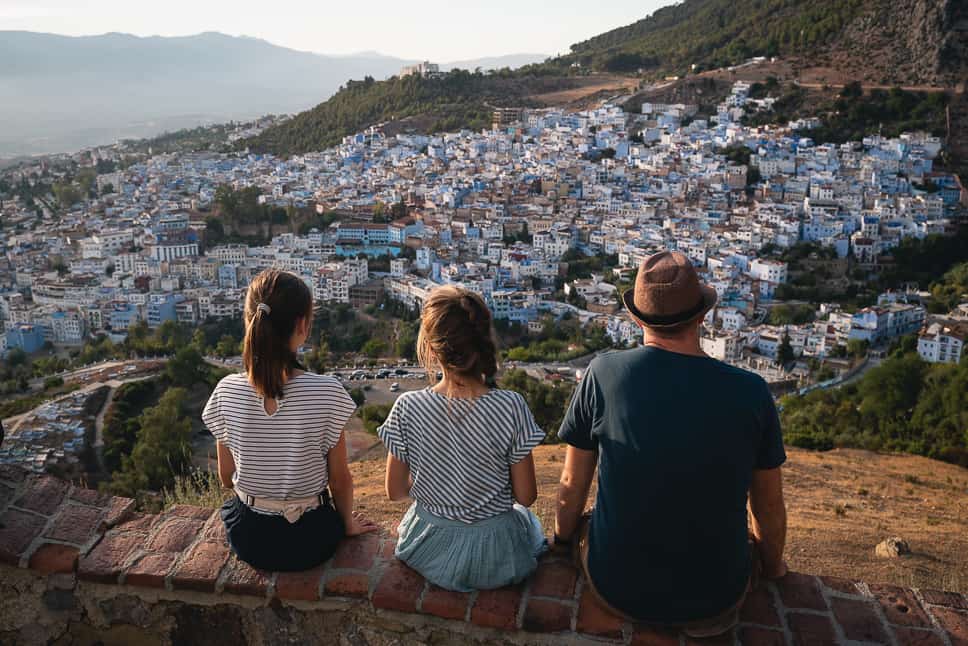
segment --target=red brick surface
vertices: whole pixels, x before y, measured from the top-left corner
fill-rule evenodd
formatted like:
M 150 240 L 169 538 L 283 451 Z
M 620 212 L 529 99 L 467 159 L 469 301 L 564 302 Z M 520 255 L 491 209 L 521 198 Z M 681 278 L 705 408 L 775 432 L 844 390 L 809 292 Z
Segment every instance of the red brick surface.
M 158 515 L 132 514 L 129 518 L 116 525 L 116 531 L 133 531 L 148 532 L 160 521 L 162 517 Z
M 827 610 L 827 605 L 822 596 L 816 577 L 791 572 L 776 582 L 783 604 L 788 608 L 820 610 Z
M 821 576 L 820 579 L 824 586 L 837 592 L 854 595 L 858 595 L 859 591 L 855 583 L 849 580 L 838 577 L 825 576 Z
M 957 609 L 968 610 L 968 599 L 964 596 L 957 593 L 932 590 L 921 590 L 920 593 L 926 604 L 937 605 Z
M 96 490 L 79 487 L 75 487 L 70 491 L 69 499 L 87 505 L 99 507 L 105 507 L 110 504 L 112 497 L 108 494 L 102 493 Z
M 34 476 L 29 478 L 21 496 L 14 504 L 18 507 L 50 516 L 63 501 L 69 488 L 69 483 L 50 476 Z
M 0 510 L 13 500 L 16 494 L 16 489 L 12 486 L 0 483 Z
M 576 630 L 581 633 L 600 637 L 619 638 L 623 635 L 622 630 L 624 621 L 611 613 L 599 603 L 595 596 L 587 587 L 583 592 L 579 605 L 576 626 Z
M 932 612 L 939 623 L 946 633 L 953 646 L 968 646 L 968 612 L 958 611 L 947 608 L 934 608 Z
M 416 572 L 399 561 L 390 561 L 373 594 L 372 603 L 374 607 L 405 612 L 415 612 L 417 601 L 424 588 L 424 579 Z
M 699 638 L 691 638 L 684 635 L 684 646 L 734 646 L 736 639 L 735 630 L 730 630 L 725 633 L 711 637 Z
M 142 545 L 145 537 L 143 533 L 131 532 L 107 535 L 85 556 L 80 559 L 78 570 L 78 575 L 82 579 L 105 583 L 116 582 L 128 558 L 134 550 Z
M 174 553 L 154 553 L 144 555 L 127 570 L 124 578 L 125 584 L 142 587 L 152 587 L 161 588 L 165 586 L 165 579 L 179 555 Z
M 172 575 L 172 584 L 177 589 L 189 589 L 210 592 L 214 591 L 215 582 L 229 555 L 229 550 L 226 544 L 211 541 L 202 541 L 192 548 L 191 552 L 185 556 Z
M 380 547 L 381 540 L 379 536 L 371 533 L 342 541 L 332 560 L 332 567 L 336 569 L 346 569 L 369 570 L 372 566 Z
M 11 482 L 18 483 L 24 480 L 29 472 L 21 468 L 11 465 L 3 464 L 5 465 L 0 465 L 0 480 L 5 480 Z
M 233 594 L 257 596 L 266 596 L 271 577 L 271 573 L 258 570 L 239 560 L 235 556 L 231 556 L 228 565 L 224 582 L 224 591 Z
M 771 629 L 754 626 L 742 626 L 737 629 L 737 635 L 742 646 L 785 646 L 786 642 L 784 633 L 777 629 Z
M 38 536 L 46 523 L 45 519 L 37 515 L 10 508 L 0 516 L 0 562 L 16 565 L 19 559 L 34 538 Z
M 930 630 L 897 626 L 892 628 L 897 644 L 904 646 L 943 646 L 945 643 L 941 636 Z
M 320 585 L 325 566 L 319 566 L 310 570 L 302 572 L 281 572 L 277 575 L 275 588 L 277 598 L 288 600 L 314 601 L 319 599 Z
M 513 630 L 516 626 L 517 611 L 522 597 L 522 592 L 520 586 L 494 590 L 480 591 L 471 611 L 471 621 L 477 625 L 508 630 Z
M 45 543 L 38 547 L 31 556 L 29 562 L 29 568 L 45 574 L 64 573 L 73 573 L 77 563 L 79 552 L 77 547 L 51 543 Z
M 880 604 L 889 623 L 899 625 L 918 627 L 930 627 L 930 621 L 912 592 L 896 586 L 884 585 L 869 585 L 870 589 L 875 598 Z
M 45 534 L 45 538 L 82 545 L 86 543 L 95 535 L 104 510 L 94 507 L 75 505 L 64 505 L 51 528 Z
M 873 605 L 865 601 L 837 598 L 831 598 L 831 608 L 835 618 L 842 628 L 845 635 L 848 639 L 862 641 L 873 641 L 886 643 L 888 639 L 880 618 Z
M 422 602 L 421 608 L 422 612 L 447 619 L 460 620 L 465 618 L 470 597 L 470 593 L 464 593 L 447 590 L 434 585 L 429 585 Z
M 397 542 L 396 539 L 388 538 L 383 541 L 383 544 L 381 550 L 381 555 L 383 559 L 389 560 L 395 558 L 395 550 Z
M 333 576 L 326 581 L 324 585 L 324 593 L 328 595 L 343 597 L 366 598 L 369 593 L 369 577 L 365 574 L 344 574 Z
M 205 521 L 213 514 L 216 513 L 213 509 L 203 508 L 187 505 L 176 505 L 168 509 L 167 515 Z
M 793 636 L 794 643 L 798 646 L 823 646 L 837 644 L 837 638 L 830 617 L 812 614 L 792 612 L 787 615 L 787 621 Z
M 115 526 L 131 517 L 134 512 L 135 506 L 135 501 L 129 498 L 113 497 L 109 505 L 100 529 L 104 531 Z
M 568 630 L 571 624 L 572 606 L 556 601 L 532 598 L 527 603 L 523 620 L 523 628 L 528 631 L 535 632 L 558 632 Z
M 740 621 L 758 624 L 766 626 L 777 627 L 781 626 L 773 595 L 765 585 L 760 585 L 748 594 L 741 610 Z
M 192 520 L 182 517 L 168 515 L 157 528 L 147 544 L 146 549 L 153 552 L 181 552 L 190 546 L 198 536 L 202 527 L 202 522 L 198 520 Z
M 532 579 L 530 592 L 532 596 L 542 596 L 566 599 L 572 599 L 574 596 L 577 577 L 577 572 L 574 566 L 565 561 L 556 559 L 545 559 L 539 565 Z
M 644 625 L 637 625 L 634 630 L 631 641 L 632 646 L 678 646 L 679 642 L 679 636 L 677 631 Z

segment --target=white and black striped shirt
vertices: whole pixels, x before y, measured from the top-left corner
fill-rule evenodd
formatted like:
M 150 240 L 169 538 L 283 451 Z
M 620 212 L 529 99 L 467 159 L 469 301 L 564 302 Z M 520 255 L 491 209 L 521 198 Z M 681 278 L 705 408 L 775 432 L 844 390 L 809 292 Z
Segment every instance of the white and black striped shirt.
M 327 454 L 338 442 L 344 427 L 355 410 L 355 403 L 338 381 L 330 377 L 305 372 L 292 378 L 285 384 L 277 412 L 270 416 L 266 413 L 262 398 L 253 388 L 244 374 L 229 375 L 221 380 L 212 394 L 202 414 L 203 421 L 212 434 L 231 451 L 235 464 L 234 484 L 248 495 L 277 499 L 308 497 L 324 491 L 328 484 Z
M 494 389 L 475 399 L 449 398 L 428 388 L 400 395 L 378 433 L 392 455 L 408 465 L 413 481 L 411 497 L 431 513 L 444 518 L 470 523 L 489 518 L 509 510 L 513 505 L 509 467 L 527 457 L 531 450 L 543 440 L 545 434 L 537 425 L 523 397 L 516 392 Z

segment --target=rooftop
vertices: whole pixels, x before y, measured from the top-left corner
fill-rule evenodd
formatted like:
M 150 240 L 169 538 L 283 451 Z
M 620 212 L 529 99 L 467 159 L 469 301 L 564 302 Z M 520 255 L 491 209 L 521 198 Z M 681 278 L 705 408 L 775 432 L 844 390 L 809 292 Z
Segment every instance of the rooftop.
M 0 595 L 0 622 L 25 642 L 56 621 L 66 621 L 64 631 L 78 632 L 90 624 L 97 635 L 128 625 L 128 640 L 147 630 L 166 631 L 164 641 L 189 641 L 191 631 L 220 630 L 219 622 L 245 614 L 249 621 L 288 621 L 288 634 L 301 644 L 307 636 L 292 631 L 322 629 L 307 623 L 317 615 L 334 618 L 327 630 L 364 631 L 407 643 L 432 641 L 433 634 L 479 642 L 538 643 L 691 644 L 674 632 L 626 623 L 605 613 L 591 598 L 582 579 L 569 562 L 553 556 L 544 558 L 532 578 L 517 587 L 466 594 L 437 589 L 393 557 L 394 537 L 373 534 L 345 541 L 331 561 L 307 573 L 258 572 L 231 556 L 217 511 L 180 505 L 159 514 L 136 514 L 133 501 L 76 487 L 55 478 L 0 465 L 0 581 L 10 581 L 17 593 Z M 790 573 L 780 581 L 763 583 L 751 593 L 734 633 L 705 643 L 744 644 L 807 644 L 852 643 L 957 645 L 968 643 L 968 597 L 957 593 L 857 582 L 835 577 Z M 179 603 L 179 611 L 142 612 L 136 609 Z M 86 599 L 93 598 L 103 617 L 88 616 Z M 234 624 L 240 642 L 257 639 Z M 26 598 L 36 591 L 36 605 Z

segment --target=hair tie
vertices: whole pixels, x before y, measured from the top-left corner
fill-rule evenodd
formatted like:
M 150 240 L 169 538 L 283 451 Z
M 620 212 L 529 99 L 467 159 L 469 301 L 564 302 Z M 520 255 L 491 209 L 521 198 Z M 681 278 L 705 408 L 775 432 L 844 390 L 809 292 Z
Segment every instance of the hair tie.
M 256 311 L 262 312 L 267 315 L 271 315 L 271 308 L 267 304 L 263 303 L 259 303 L 256 307 Z

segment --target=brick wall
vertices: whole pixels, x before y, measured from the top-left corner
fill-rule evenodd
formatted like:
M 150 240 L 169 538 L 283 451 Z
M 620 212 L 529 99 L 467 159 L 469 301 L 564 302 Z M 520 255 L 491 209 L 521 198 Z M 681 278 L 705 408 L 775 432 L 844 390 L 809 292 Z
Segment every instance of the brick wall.
M 157 515 L 135 514 L 132 500 L 102 495 L 55 479 L 0 466 L 0 644 L 47 643 L 68 635 L 79 643 L 279 643 L 487 643 L 548 644 L 596 642 L 622 644 L 685 644 L 691 642 L 675 632 L 626 623 L 607 614 L 592 601 L 580 576 L 567 561 L 552 556 L 543 559 L 535 575 L 517 587 L 466 594 L 437 589 L 393 557 L 394 538 L 372 534 L 344 542 L 330 563 L 303 573 L 261 573 L 236 560 L 229 552 L 217 512 L 183 505 Z M 800 644 L 869 643 L 955 646 L 968 643 L 968 598 L 960 594 L 853 582 L 836 578 L 792 573 L 780 581 L 763 584 L 751 593 L 736 631 L 710 644 Z

